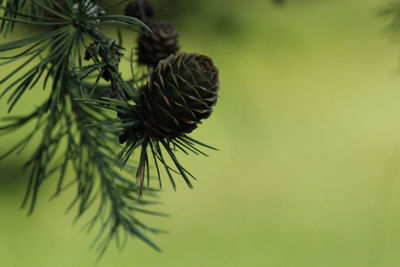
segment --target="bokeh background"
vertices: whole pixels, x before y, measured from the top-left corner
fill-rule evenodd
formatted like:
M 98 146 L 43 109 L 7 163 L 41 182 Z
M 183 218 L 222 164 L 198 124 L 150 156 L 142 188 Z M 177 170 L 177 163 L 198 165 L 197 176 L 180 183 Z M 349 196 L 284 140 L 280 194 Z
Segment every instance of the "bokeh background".
M 157 208 L 172 215 L 168 218 L 145 217 L 148 224 L 170 230 L 169 234 L 151 237 L 164 249 L 160 254 L 138 240 L 129 240 L 122 253 L 112 244 L 97 266 L 400 266 L 400 78 L 398 59 L 400 47 L 384 30 L 385 20 L 376 16 L 377 8 L 387 1 L 380 0 L 287 0 L 284 5 L 275 5 L 266 0 L 237 0 L 199 1 L 157 0 L 158 18 L 172 21 L 179 31 L 182 50 L 210 55 L 220 70 L 221 89 L 220 98 L 214 113 L 193 135 L 206 143 L 217 146 L 221 151 L 210 153 L 210 158 L 181 156 L 182 160 L 199 179 L 192 191 L 180 182 L 176 193 L 166 185 L 161 194 L 162 205 Z M 25 210 L 19 209 L 24 193 L 27 175 L 21 171 L 21 165 L 29 156 L 29 148 L 25 154 L 10 157 L 0 162 L 0 266 L 94 266 L 97 253 L 87 250 L 97 232 L 88 235 L 80 230 L 86 219 L 73 224 L 73 213 L 65 214 L 65 210 L 74 194 L 72 190 L 49 202 L 54 187 L 51 183 L 43 187 L 35 213 L 28 218 Z M 28 93 L 15 110 L 22 114 L 44 97 L 39 88 Z M 18 135 L 0 136 L 0 152 L 18 139 Z M 0 100 L 0 117 L 6 115 L 6 101 Z M 126 32 L 128 40 L 134 41 L 134 36 Z M 0 77 L 6 73 L 4 67 L 0 69 Z

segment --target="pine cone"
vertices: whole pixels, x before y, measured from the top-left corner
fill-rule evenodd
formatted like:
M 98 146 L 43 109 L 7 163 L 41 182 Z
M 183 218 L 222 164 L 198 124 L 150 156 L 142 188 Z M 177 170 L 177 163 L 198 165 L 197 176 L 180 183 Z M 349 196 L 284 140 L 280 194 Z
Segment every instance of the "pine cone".
M 128 16 L 134 17 L 146 23 L 148 19 L 153 17 L 154 15 L 154 9 L 153 5 L 150 1 L 144 0 L 135 0 L 137 1 L 133 1 L 129 4 L 128 5 L 125 10 L 125 15 Z
M 147 130 L 154 136 L 170 138 L 171 139 L 192 131 L 196 128 L 201 119 L 208 118 L 212 112 L 212 108 L 217 102 L 219 86 L 218 70 L 214 65 L 212 59 L 206 56 L 198 54 L 180 53 L 176 55 L 172 55 L 160 62 L 154 71 L 150 74 L 148 83 L 139 89 L 139 96 L 138 111 Z
M 154 32 L 151 34 L 142 33 L 138 38 L 138 46 L 137 50 L 138 56 L 138 63 L 141 64 L 156 67 L 159 61 L 177 52 L 179 48 L 178 43 L 178 35 L 174 27 L 170 24 L 166 22 L 162 21 L 158 21 L 148 24 L 149 28 Z

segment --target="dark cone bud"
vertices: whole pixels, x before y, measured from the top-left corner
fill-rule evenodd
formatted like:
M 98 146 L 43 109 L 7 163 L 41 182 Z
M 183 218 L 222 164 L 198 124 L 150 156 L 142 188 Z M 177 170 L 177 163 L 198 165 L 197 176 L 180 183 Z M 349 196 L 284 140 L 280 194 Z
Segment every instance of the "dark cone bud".
M 138 63 L 141 64 L 156 67 L 159 61 L 177 52 L 179 48 L 178 43 L 178 35 L 174 27 L 170 24 L 166 22 L 162 21 L 157 21 L 149 24 L 149 28 L 152 30 L 152 34 L 142 33 L 138 38 L 138 46 L 137 50 L 138 58 Z
M 129 3 L 125 9 L 125 15 L 128 16 L 134 17 L 144 22 L 146 22 L 146 21 L 154 16 L 154 9 L 153 5 L 150 1 L 144 0 L 135 0 L 137 1 L 132 1 L 130 4 Z
M 206 56 L 198 54 L 180 53 L 176 55 L 172 55 L 160 62 L 154 71 L 150 74 L 148 83 L 139 89 L 139 98 L 138 109 L 144 125 L 151 134 L 159 137 L 174 138 L 186 133 L 193 131 L 201 120 L 209 117 L 212 112 L 212 108 L 217 102 L 219 86 L 218 70 L 214 65 L 212 59 Z
M 105 63 L 103 69 L 103 73 L 102 77 L 108 82 L 111 78 L 112 66 L 117 66 L 120 61 L 120 59 L 123 54 L 121 51 L 120 47 L 114 43 L 111 44 L 110 47 L 107 47 L 99 45 L 95 42 L 94 42 L 89 45 L 85 51 L 85 54 L 84 59 L 86 60 L 95 59 L 99 60 L 98 57 L 100 57 L 102 62 Z

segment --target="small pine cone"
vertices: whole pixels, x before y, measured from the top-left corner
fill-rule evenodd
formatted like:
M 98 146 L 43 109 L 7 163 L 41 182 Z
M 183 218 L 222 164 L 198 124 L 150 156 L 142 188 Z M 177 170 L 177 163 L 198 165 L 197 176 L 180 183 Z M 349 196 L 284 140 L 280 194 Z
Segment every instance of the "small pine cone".
M 139 97 L 138 110 L 144 125 L 152 135 L 171 139 L 192 131 L 196 128 L 201 119 L 208 118 L 212 112 L 212 108 L 217 102 L 219 86 L 218 70 L 214 65 L 212 59 L 206 56 L 198 54 L 180 53 L 176 55 L 172 55 L 160 62 L 154 71 L 150 74 L 148 83 L 139 89 Z
M 103 68 L 103 73 L 102 77 L 108 82 L 111 78 L 111 69 L 109 69 L 113 66 L 117 66 L 120 61 L 120 59 L 123 54 L 120 49 L 119 46 L 114 43 L 109 47 L 103 46 L 105 45 L 100 45 L 95 42 L 94 42 L 89 45 L 85 51 L 85 55 L 84 58 L 85 60 L 96 59 L 100 56 L 103 63 L 107 63 Z
M 141 64 L 156 67 L 159 61 L 168 57 L 168 56 L 177 52 L 179 48 L 178 43 L 178 35 L 174 27 L 170 24 L 166 22 L 162 21 L 158 21 L 148 24 L 149 28 L 152 30 L 152 34 L 148 34 L 144 33 L 138 37 L 138 45 L 137 49 L 138 59 L 138 63 Z
M 146 21 L 154 16 L 154 8 L 153 4 L 149 1 L 145 0 L 135 0 L 137 1 L 133 1 L 129 4 L 127 6 L 125 9 L 125 15 L 128 16 L 134 17 L 144 22 L 148 22 Z

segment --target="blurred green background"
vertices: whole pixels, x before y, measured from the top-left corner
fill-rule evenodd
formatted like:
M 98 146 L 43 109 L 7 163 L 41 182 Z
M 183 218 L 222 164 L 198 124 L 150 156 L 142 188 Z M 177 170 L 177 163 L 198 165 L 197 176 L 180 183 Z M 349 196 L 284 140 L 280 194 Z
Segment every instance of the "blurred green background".
M 192 136 L 221 149 L 209 158 L 180 155 L 183 161 L 199 179 L 192 191 L 180 182 L 176 193 L 166 185 L 161 196 L 164 204 L 157 208 L 171 214 L 170 218 L 145 217 L 147 224 L 169 230 L 170 234 L 151 237 L 163 248 L 162 254 L 153 250 L 139 240 L 129 240 L 122 253 L 112 245 L 97 266 L 400 266 L 400 74 L 398 70 L 399 45 L 393 42 L 383 29 L 386 21 L 376 16 L 377 8 L 387 1 L 367 0 L 288 0 L 284 6 L 274 6 L 268 0 L 156 1 L 160 8 L 159 17 L 172 21 L 178 29 L 182 50 L 210 55 L 220 70 L 221 89 L 220 98 L 214 113 Z M 49 198 L 54 189 L 51 184 L 43 186 L 35 213 L 30 218 L 19 207 L 24 194 L 27 175 L 20 170 L 29 153 L 14 156 L 0 162 L 0 266 L 94 266 L 97 253 L 87 250 L 97 232 L 88 235 L 80 230 L 86 219 L 72 225 L 73 213 L 65 215 L 65 210 L 74 194 L 73 189 L 49 203 Z M 15 110 L 21 114 L 43 98 L 43 92 L 39 88 L 27 93 Z M 0 136 L 0 150 L 4 151 L 20 135 Z M 0 100 L 0 117 L 6 114 L 6 100 Z M 7 72 L 3 67 L 0 76 Z

